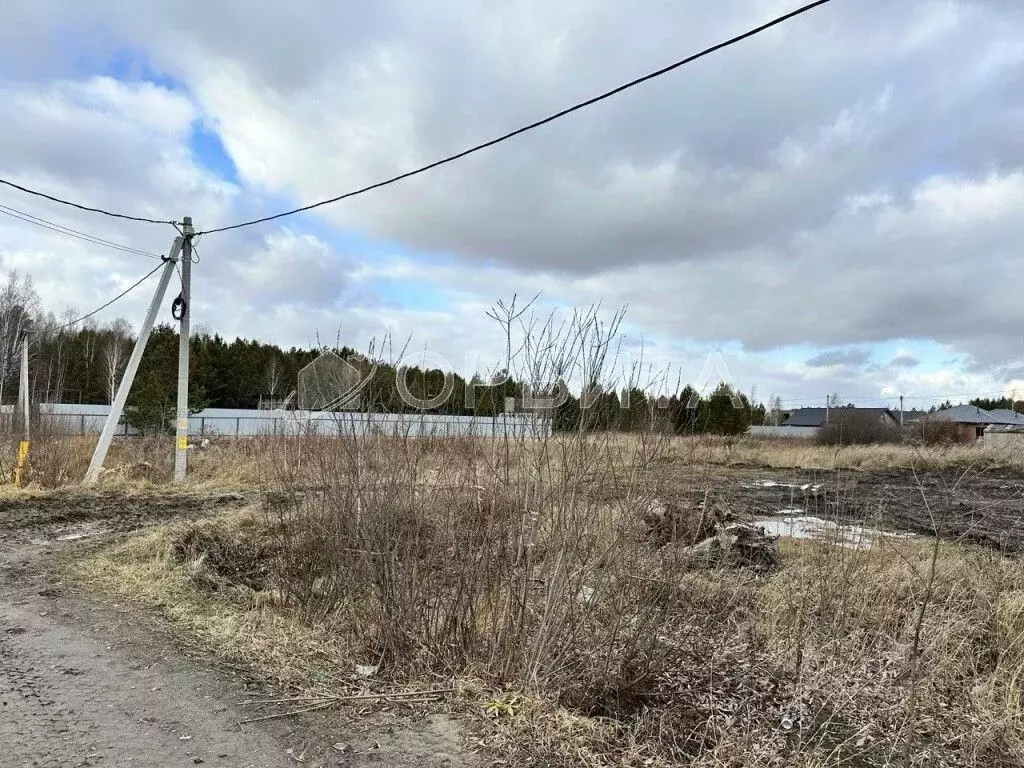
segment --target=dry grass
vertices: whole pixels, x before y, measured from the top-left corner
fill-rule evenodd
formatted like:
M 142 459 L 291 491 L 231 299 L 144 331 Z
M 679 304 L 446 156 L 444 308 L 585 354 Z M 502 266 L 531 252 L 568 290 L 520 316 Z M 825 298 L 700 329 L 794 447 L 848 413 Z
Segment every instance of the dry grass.
M 665 460 L 697 464 L 740 466 L 744 465 L 783 468 L 880 470 L 885 469 L 912 469 L 925 470 L 955 468 L 970 470 L 997 468 L 1024 471 L 1024 452 L 1010 448 L 987 447 L 983 443 L 930 445 L 910 443 L 839 446 L 819 445 L 810 440 L 744 437 L 732 438 L 702 436 L 673 439 Z
M 658 462 L 692 467 L 751 466 L 777 468 L 882 470 L 914 468 L 920 470 L 956 468 L 967 470 L 1002 469 L 1024 471 L 1024 453 L 1010 448 L 987 447 L 982 444 L 955 444 L 930 445 L 906 443 L 834 447 L 819 445 L 810 440 L 701 436 L 661 438 Z M 268 463 L 285 461 L 296 465 L 294 479 L 313 486 L 320 481 L 315 464 L 303 463 L 301 456 L 324 442 L 336 443 L 337 439 L 310 437 L 290 439 L 263 436 L 246 438 L 216 438 L 207 449 L 190 451 L 188 485 L 198 488 L 237 490 L 258 487 L 265 482 Z M 118 488 L 162 486 L 170 482 L 173 468 L 173 438 L 132 438 L 114 439 L 101 485 Z M 57 488 L 77 485 L 84 477 L 95 443 L 94 438 L 41 433 L 33 439 L 28 487 Z M 517 441 L 510 445 L 499 439 L 471 438 L 428 438 L 422 441 L 427 454 L 433 441 L 459 445 L 461 454 L 487 454 L 492 467 L 499 461 L 514 466 L 535 463 L 537 450 L 550 451 L 553 446 L 574 445 L 574 436 L 559 436 L 537 443 Z M 637 434 L 609 434 L 594 438 L 605 455 L 623 463 L 636 453 Z M 0 474 L 10 478 L 14 466 L 17 438 L 0 438 Z M 397 446 L 405 442 L 404 437 L 387 438 Z M 284 455 L 284 446 L 295 455 Z
M 248 542 L 261 539 L 260 525 L 250 511 L 239 511 L 215 521 L 156 527 L 115 544 L 87 550 L 82 556 L 70 557 L 61 564 L 68 576 L 96 590 L 98 594 L 112 595 L 157 611 L 182 633 L 183 638 L 226 661 L 244 663 L 261 675 L 282 685 L 299 685 L 305 688 L 336 687 L 339 681 L 352 672 L 344 649 L 329 635 L 274 607 L 275 601 L 244 583 L 226 578 L 211 563 L 209 554 L 188 550 L 188 542 L 198 535 L 221 540 L 222 553 L 230 549 L 230 540 L 240 547 L 249 547 Z
M 1018 765 L 1024 763 L 1024 575 L 1018 561 L 963 545 L 880 538 L 870 549 L 854 550 L 819 542 L 783 542 L 781 570 L 772 575 L 696 566 L 676 542 L 657 549 L 649 539 L 643 513 L 679 462 L 734 463 L 761 456 L 760 464 L 779 466 L 769 453 L 822 458 L 819 448 L 770 443 L 578 436 L 522 443 L 464 440 L 282 440 L 258 445 L 245 461 L 262 462 L 261 483 L 269 490 L 267 507 L 210 521 L 160 528 L 69 565 L 78 577 L 105 591 L 156 607 L 184 632 L 225 657 L 253 664 L 268 676 L 306 689 L 346 690 L 357 664 L 380 665 L 380 685 L 429 687 L 441 679 L 460 679 L 461 707 L 484 722 L 484 740 L 497 754 L 535 764 L 601 766 L 749 766 Z M 907 460 L 905 451 L 884 461 Z
M 870 549 L 853 550 L 822 542 L 786 542 L 776 572 L 708 566 L 686 546 L 707 529 L 708 507 L 695 502 L 729 466 L 838 469 L 1024 469 L 1023 457 L 974 445 L 829 447 L 797 442 L 605 432 L 538 438 L 289 437 L 216 440 L 208 451 L 193 451 L 189 483 L 202 486 L 257 486 L 265 490 L 266 506 L 241 515 L 156 529 L 66 564 L 71 574 L 105 592 L 149 604 L 216 653 L 251 664 L 272 678 L 323 692 L 352 685 L 355 665 L 374 665 L 377 685 L 433 687 L 439 679 L 460 680 L 461 706 L 482 724 L 483 738 L 499 759 L 536 766 L 676 766 L 999 766 L 1024 765 L 1022 690 L 1024 679 L 1024 575 L 1018 561 L 953 543 L 879 538 Z M 605 324 L 594 310 L 574 314 L 569 322 L 533 321 L 513 302 L 490 313 L 506 333 L 507 367 L 518 381 L 605 380 L 621 314 Z M 170 474 L 171 440 L 155 443 L 119 442 L 105 483 L 163 483 Z M 649 530 L 654 502 L 670 512 L 671 524 Z M 68 461 L 70 478 L 84 473 L 88 450 Z M 525 339 L 512 343 L 519 323 Z

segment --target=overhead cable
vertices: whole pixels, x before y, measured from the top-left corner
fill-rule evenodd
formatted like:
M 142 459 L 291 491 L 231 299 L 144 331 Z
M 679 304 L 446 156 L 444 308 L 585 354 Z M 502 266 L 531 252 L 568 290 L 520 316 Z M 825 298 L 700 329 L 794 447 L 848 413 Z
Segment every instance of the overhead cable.
M 719 43 L 655 71 L 642 76 L 541 119 L 452 155 L 418 168 L 340 195 L 275 214 L 230 225 L 206 230 L 196 234 L 210 234 L 237 229 L 271 221 L 304 212 L 362 194 L 418 175 L 491 147 L 644 83 L 664 75 L 692 62 L 745 40 L 830 2 L 832 0 L 817 0 L 746 32 Z
M 149 272 L 128 288 L 116 296 L 99 307 L 84 315 L 58 327 L 62 329 L 72 326 L 89 318 L 110 306 L 138 287 L 149 278 L 164 266 L 164 263 L 160 263 Z
M 27 194 L 35 196 L 63 205 L 75 208 L 83 211 L 101 214 L 109 217 L 145 223 L 160 224 L 169 224 L 174 222 L 167 220 L 163 220 L 126 214 L 86 205 L 61 198 L 0 178 L 0 184 L 7 186 Z
M 162 258 L 157 254 L 148 252 L 101 238 L 97 236 L 82 232 L 65 226 L 4 205 L 0 205 L 0 213 L 44 229 L 93 244 L 102 246 L 130 254 L 139 255 L 149 258 Z

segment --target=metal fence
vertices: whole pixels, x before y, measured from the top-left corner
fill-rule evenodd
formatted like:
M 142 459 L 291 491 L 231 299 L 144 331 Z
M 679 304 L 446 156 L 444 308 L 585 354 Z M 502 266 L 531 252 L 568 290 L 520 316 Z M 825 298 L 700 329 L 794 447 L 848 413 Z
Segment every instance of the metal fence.
M 747 433 L 748 435 L 760 437 L 785 438 L 814 438 L 819 432 L 819 427 L 777 426 L 750 426 Z
M 530 414 L 504 414 L 494 417 L 452 416 L 429 414 L 401 414 L 231 409 L 206 409 L 189 417 L 189 435 L 196 437 L 209 436 L 242 436 L 310 434 L 325 436 L 384 435 L 422 437 L 427 436 L 442 437 L 461 436 L 484 437 L 542 437 L 551 435 L 550 419 Z M 37 408 L 37 417 L 42 425 L 67 433 L 83 435 L 99 435 L 110 409 L 107 405 L 63 404 L 42 403 Z M 116 434 L 123 436 L 139 435 L 138 431 L 122 419 Z M 14 406 L 0 406 L 0 418 L 6 424 L 13 419 Z

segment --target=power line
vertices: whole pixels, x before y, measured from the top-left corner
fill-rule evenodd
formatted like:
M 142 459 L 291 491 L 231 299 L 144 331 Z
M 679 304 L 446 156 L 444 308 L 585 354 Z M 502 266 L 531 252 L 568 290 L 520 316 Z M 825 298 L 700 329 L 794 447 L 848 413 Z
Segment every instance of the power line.
M 59 330 L 72 326 L 89 318 L 118 301 L 139 286 L 164 266 L 163 261 L 149 272 L 128 288 L 104 304 L 88 313 L 74 320 L 59 326 Z
M 283 212 L 222 227 L 206 230 L 196 234 L 209 234 L 237 229 L 278 219 L 344 200 L 418 175 L 491 147 L 632 88 L 666 74 L 685 65 L 743 41 L 825 4 L 832 0 L 817 0 L 757 27 L 655 71 L 637 78 L 617 87 L 490 140 L 421 167 L 344 194 Z
M 149 258 L 162 258 L 160 255 L 148 252 L 88 234 L 7 206 L 0 205 L 0 213 L 8 216 L 39 227 L 93 244 L 107 247 L 130 254 L 139 255 Z
M 168 220 L 161 220 L 145 217 L 134 216 L 85 205 L 60 198 L 20 185 L 0 177 L 0 183 L 16 190 L 67 206 L 88 212 L 97 213 L 115 218 L 139 222 L 157 224 L 163 224 L 174 223 Z

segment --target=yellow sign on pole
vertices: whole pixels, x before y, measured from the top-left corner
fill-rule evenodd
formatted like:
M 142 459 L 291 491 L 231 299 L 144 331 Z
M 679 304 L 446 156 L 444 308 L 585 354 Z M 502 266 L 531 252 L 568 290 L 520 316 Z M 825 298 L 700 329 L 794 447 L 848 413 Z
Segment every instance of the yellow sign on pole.
M 187 436 L 182 436 L 177 439 L 177 450 L 187 450 Z

